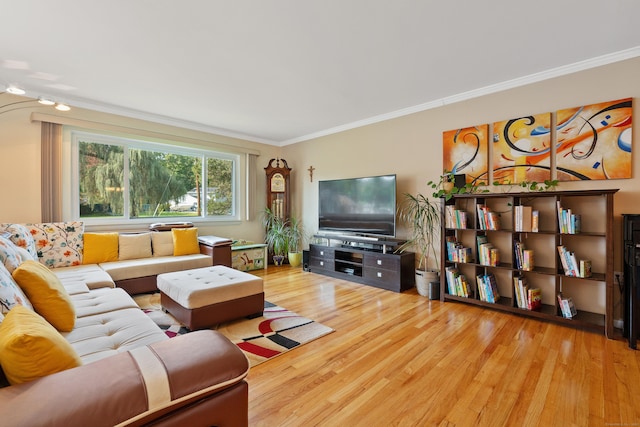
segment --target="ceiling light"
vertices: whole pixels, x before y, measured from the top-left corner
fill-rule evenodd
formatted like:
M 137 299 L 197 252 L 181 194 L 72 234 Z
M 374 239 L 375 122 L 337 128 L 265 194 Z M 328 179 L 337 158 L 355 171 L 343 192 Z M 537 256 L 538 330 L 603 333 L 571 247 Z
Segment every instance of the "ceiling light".
M 47 98 L 41 97 L 39 97 L 38 100 L 39 103 L 48 106 L 55 105 L 55 101 L 52 100 Z
M 23 95 L 27 92 L 25 90 L 14 86 L 10 86 L 5 90 L 9 93 L 17 95 Z
M 69 111 L 70 109 L 70 107 L 68 105 L 60 103 L 57 103 L 55 107 L 57 110 L 62 111 Z

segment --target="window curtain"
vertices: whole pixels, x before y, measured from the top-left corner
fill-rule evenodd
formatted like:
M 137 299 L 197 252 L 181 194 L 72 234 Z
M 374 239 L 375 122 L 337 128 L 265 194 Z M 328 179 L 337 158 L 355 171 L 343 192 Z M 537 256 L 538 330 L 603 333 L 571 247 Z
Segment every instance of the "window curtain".
M 48 122 L 41 122 L 41 218 L 41 222 L 55 222 L 62 221 L 62 195 L 61 180 L 62 156 L 61 152 L 62 148 L 62 125 Z
M 255 211 L 256 207 L 255 203 L 256 193 L 256 179 L 257 155 L 247 153 L 246 156 L 246 220 L 251 221 L 255 216 Z

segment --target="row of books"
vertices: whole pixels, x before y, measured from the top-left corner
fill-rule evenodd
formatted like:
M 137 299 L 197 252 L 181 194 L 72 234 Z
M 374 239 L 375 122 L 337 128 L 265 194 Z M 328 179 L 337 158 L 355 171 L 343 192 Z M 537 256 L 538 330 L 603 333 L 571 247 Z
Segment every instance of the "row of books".
M 558 294 L 558 301 L 563 317 L 568 318 L 574 318 L 577 314 L 577 310 L 573 301 L 570 297 L 565 297 L 561 294 Z
M 524 243 L 520 242 L 516 242 L 514 245 L 514 249 L 515 267 L 518 269 L 529 271 L 533 270 L 534 266 L 534 254 L 533 250 L 526 249 Z
M 591 277 L 592 273 L 591 268 L 592 268 L 592 264 L 590 260 L 578 260 L 575 255 L 575 253 L 568 250 L 565 246 L 561 245 L 558 249 L 559 256 L 566 276 L 586 278 L 587 277 Z
M 473 295 L 473 291 L 470 285 L 467 281 L 465 276 L 458 271 L 455 267 L 447 267 L 445 270 L 447 285 L 449 294 L 467 298 L 472 295 Z
M 500 254 L 499 249 L 494 247 L 488 240 L 487 235 L 479 235 L 476 237 L 477 243 L 477 247 L 478 263 L 482 265 L 491 266 L 498 266 L 500 261 Z
M 514 215 L 514 230 L 518 232 L 538 232 L 539 226 L 539 210 L 533 210 L 532 206 L 517 205 L 513 209 Z
M 459 242 L 457 240 L 455 236 L 447 236 L 446 240 L 447 260 L 453 262 L 468 263 L 473 262 L 472 252 L 471 248 L 465 247 Z
M 563 209 L 559 201 L 557 201 L 557 206 L 559 229 L 561 233 L 570 234 L 576 234 L 580 233 L 581 229 L 581 216 L 578 214 L 574 214 L 571 209 Z
M 476 275 L 478 290 L 479 297 L 481 301 L 485 301 L 491 303 L 496 303 L 500 298 L 496 280 L 495 276 L 492 273 L 481 275 Z
M 500 217 L 498 213 L 491 211 L 491 209 L 485 205 L 477 205 L 478 219 L 479 228 L 482 230 L 500 230 Z
M 466 212 L 462 210 L 456 209 L 455 205 L 445 205 L 445 227 L 448 228 L 467 229 L 467 217 Z
M 542 305 L 542 292 L 540 288 L 530 288 L 525 277 L 519 276 L 513 278 L 514 284 L 514 293 L 516 300 L 517 306 L 522 309 L 532 310 L 536 311 L 541 309 Z

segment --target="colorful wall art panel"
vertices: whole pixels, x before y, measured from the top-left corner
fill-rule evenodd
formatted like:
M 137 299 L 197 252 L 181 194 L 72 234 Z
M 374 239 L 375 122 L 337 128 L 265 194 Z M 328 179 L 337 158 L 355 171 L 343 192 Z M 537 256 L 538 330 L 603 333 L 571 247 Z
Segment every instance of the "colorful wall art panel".
M 488 174 L 489 170 L 488 165 L 488 152 L 489 124 L 482 125 L 447 131 L 443 132 L 443 166 L 445 171 L 451 171 L 455 174 L 466 174 L 466 183 L 473 183 L 478 185 L 481 183 L 488 183 L 489 178 Z
M 561 181 L 586 180 L 597 180 L 631 178 L 632 124 L 632 98 L 600 103 L 557 111 L 556 140 L 556 169 L 557 179 Z
M 542 113 L 493 123 L 493 181 L 502 184 L 516 184 L 526 181 L 532 181 L 543 182 L 551 178 L 551 166 L 550 162 L 551 146 L 551 113 Z

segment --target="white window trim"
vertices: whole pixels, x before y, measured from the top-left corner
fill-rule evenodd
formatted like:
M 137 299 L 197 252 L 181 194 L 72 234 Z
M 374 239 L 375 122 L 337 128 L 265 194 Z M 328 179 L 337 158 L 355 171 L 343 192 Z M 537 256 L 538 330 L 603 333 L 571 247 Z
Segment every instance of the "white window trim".
M 63 174 L 62 178 L 63 188 L 63 218 L 70 220 L 81 220 L 88 226 L 99 226 L 105 229 L 115 226 L 119 229 L 138 228 L 143 224 L 184 220 L 203 225 L 210 224 L 232 224 L 241 222 L 241 176 L 242 163 L 242 155 L 185 146 L 176 142 L 171 145 L 171 141 L 157 142 L 79 129 L 65 126 L 63 130 L 62 165 Z M 129 148 L 136 148 L 154 151 L 160 151 L 173 154 L 221 158 L 233 161 L 233 177 L 232 186 L 233 202 L 231 215 L 223 216 L 175 217 L 118 218 L 81 218 L 79 203 L 79 170 L 78 143 L 80 139 L 113 145 L 119 145 Z M 206 179 L 206 166 L 203 161 L 203 183 Z M 125 212 L 128 212 L 128 196 L 125 200 Z M 128 195 L 128 181 L 125 181 L 125 191 Z M 128 167 L 128 161 L 124 164 L 126 174 Z

